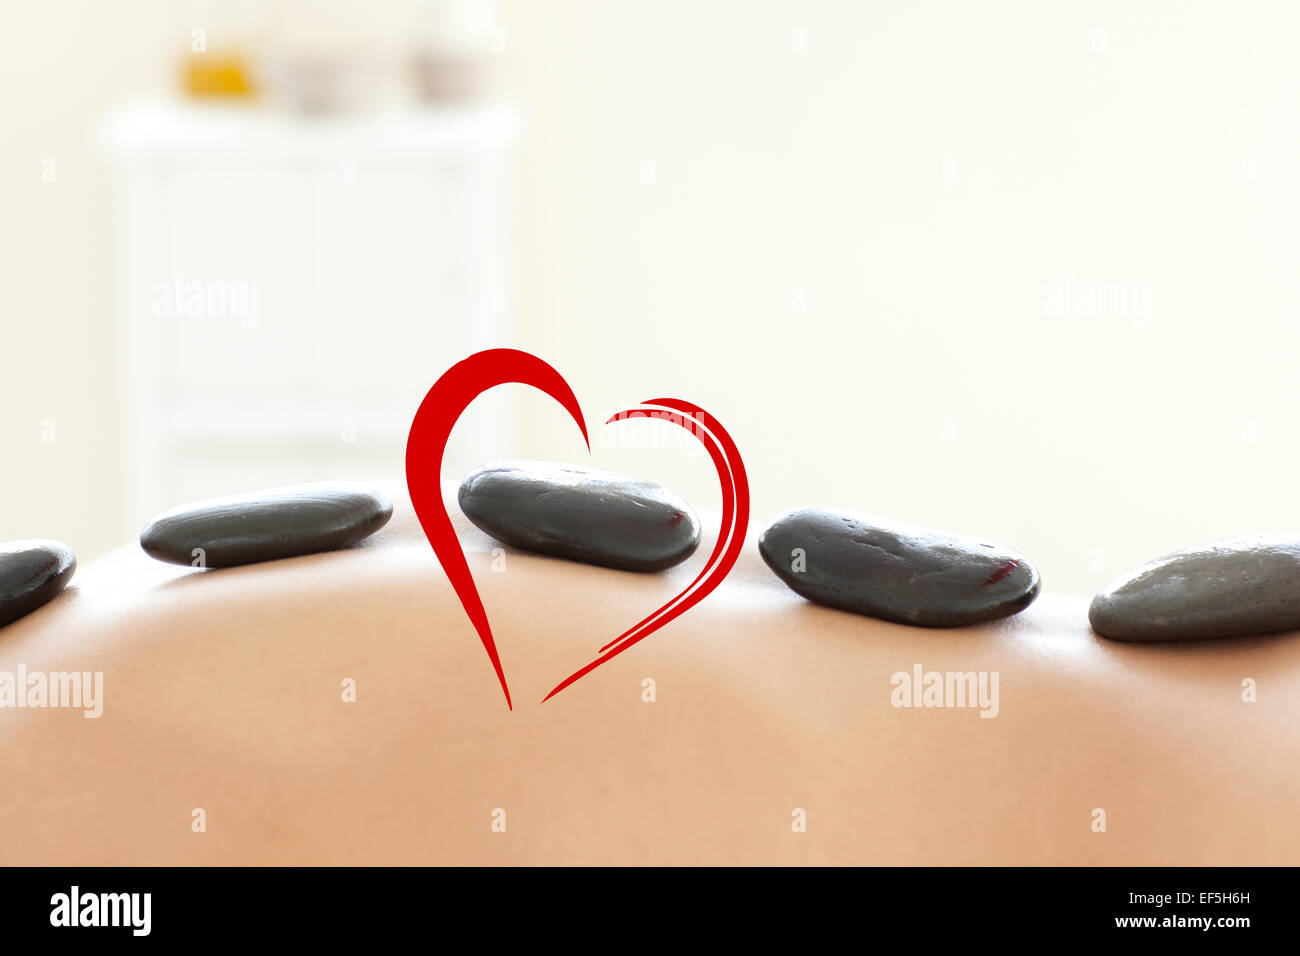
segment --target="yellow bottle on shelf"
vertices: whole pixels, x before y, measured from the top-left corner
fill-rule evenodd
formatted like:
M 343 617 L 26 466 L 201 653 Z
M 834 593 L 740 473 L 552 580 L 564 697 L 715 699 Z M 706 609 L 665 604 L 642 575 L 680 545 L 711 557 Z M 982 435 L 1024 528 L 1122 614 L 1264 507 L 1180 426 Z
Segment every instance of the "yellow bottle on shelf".
M 200 52 L 188 54 L 183 65 L 183 84 L 185 92 L 188 96 L 201 99 L 212 98 L 253 98 L 259 92 L 251 77 L 248 59 L 239 53 Z

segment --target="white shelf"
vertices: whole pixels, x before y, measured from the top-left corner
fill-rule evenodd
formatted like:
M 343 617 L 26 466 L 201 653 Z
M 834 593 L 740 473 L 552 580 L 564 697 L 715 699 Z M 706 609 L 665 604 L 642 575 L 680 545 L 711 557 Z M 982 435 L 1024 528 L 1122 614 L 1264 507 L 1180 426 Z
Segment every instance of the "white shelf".
M 102 128 L 102 141 L 111 154 L 123 161 L 173 158 L 296 161 L 345 156 L 368 156 L 388 159 L 504 151 L 514 146 L 522 130 L 519 115 L 505 102 L 458 106 L 419 108 L 392 107 L 373 113 L 323 117 L 297 116 L 254 105 L 243 106 L 175 101 L 156 101 L 126 105 L 108 113 Z

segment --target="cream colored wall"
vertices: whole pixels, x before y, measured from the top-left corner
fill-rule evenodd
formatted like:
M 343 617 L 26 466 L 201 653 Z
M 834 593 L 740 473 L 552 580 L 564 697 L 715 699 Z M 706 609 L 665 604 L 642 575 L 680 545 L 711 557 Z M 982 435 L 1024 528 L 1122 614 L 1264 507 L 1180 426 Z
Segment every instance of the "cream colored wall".
M 83 560 L 119 543 L 117 518 L 122 483 L 113 320 L 112 179 L 96 145 L 96 121 L 105 109 L 124 98 L 161 87 L 171 74 L 173 58 L 159 56 L 171 38 L 165 0 L 111 4 L 85 0 L 54 0 L 5 8 L 0 33 L 0 143 L 0 406 L 0 541 L 33 536 L 67 541 Z M 47 160 L 53 160 L 54 182 L 46 182 Z
M 644 398 L 670 395 L 698 401 L 733 430 L 750 470 L 757 524 L 788 507 L 824 502 L 993 537 L 1037 559 L 1049 590 L 1087 593 L 1124 568 L 1164 551 L 1229 533 L 1300 528 L 1291 480 L 1300 462 L 1290 423 L 1297 406 L 1297 124 L 1300 67 L 1289 49 L 1297 24 L 1290 6 L 1184 2 L 1087 4 L 621 3 L 502 0 L 500 75 L 528 113 L 519 224 L 519 345 L 539 353 L 569 377 L 592 419 Z M 7 456 L 0 484 L 0 537 L 59 536 L 89 555 L 108 547 L 120 485 L 111 384 L 109 208 L 106 167 L 93 148 L 93 123 L 107 105 L 165 84 L 177 28 L 156 3 L 25 5 L 20 28 L 0 32 L 6 148 L 0 152 L 4 305 L 0 424 Z M 717 500 L 706 459 L 683 448 L 597 447 L 595 462 L 661 479 L 706 507 Z M 540 397 L 522 402 L 530 426 L 520 454 L 576 458 L 582 448 L 560 412 Z M 1122 315 L 1064 315 L 1109 290 L 1134 296 Z M 58 182 L 41 183 L 42 158 L 57 159 Z M 56 420 L 57 441 L 41 442 L 43 419 Z
M 1300 275 L 1297 262 L 1300 61 L 1292 53 L 1294 6 L 1215 3 L 658 3 L 629 15 L 627 4 L 510 4 L 510 66 L 533 89 L 523 295 L 532 325 L 524 339 L 571 375 L 593 409 L 666 393 L 692 398 L 732 425 L 753 477 L 756 520 L 797 504 L 832 503 L 1000 539 L 1037 559 L 1048 589 L 1087 594 L 1127 567 L 1169 550 L 1232 533 L 1300 528 L 1296 491 Z M 1084 307 L 1088 288 L 1150 290 L 1150 309 L 1108 319 L 1050 315 L 1069 276 Z M 681 489 L 707 486 L 701 462 L 663 469 Z M 617 460 L 629 468 L 651 456 L 629 451 Z

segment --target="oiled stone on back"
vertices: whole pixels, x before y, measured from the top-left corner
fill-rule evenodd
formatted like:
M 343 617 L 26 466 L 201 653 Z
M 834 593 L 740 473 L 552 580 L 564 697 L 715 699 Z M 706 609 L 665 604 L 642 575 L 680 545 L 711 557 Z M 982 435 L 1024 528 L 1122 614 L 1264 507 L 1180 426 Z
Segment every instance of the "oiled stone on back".
M 523 549 L 582 562 L 631 571 L 657 571 L 679 563 L 693 553 L 699 541 L 700 527 L 697 516 L 683 500 L 656 484 L 620 474 L 574 465 L 543 462 L 507 462 L 486 466 L 468 474 L 459 487 L 459 506 L 477 527 L 501 541 Z
M 1300 629 L 1300 535 L 1271 534 L 1237 537 L 1176 552 L 1143 565 L 1111 582 L 1094 599 L 1088 613 L 1093 629 L 1104 637 L 1127 641 L 1159 641 L 1242 636 Z
M 819 508 L 804 508 L 782 515 L 764 530 L 759 542 L 760 553 L 769 566 L 795 592 L 818 604 L 899 623 L 935 627 L 968 625 L 1007 616 L 1025 608 L 1038 596 L 1039 573 L 1023 556 L 977 538 L 929 530 L 856 513 Z
M 360 541 L 386 525 L 392 513 L 392 503 L 381 493 L 349 484 L 319 483 L 278 488 L 189 504 L 156 517 L 141 533 L 141 546 L 151 557 L 170 563 L 222 568 L 345 548 Z
M 73 552 L 64 545 L 56 541 L 33 539 L 0 544 L 0 627 L 13 622 L 48 602 L 62 591 L 75 572 L 76 562 Z

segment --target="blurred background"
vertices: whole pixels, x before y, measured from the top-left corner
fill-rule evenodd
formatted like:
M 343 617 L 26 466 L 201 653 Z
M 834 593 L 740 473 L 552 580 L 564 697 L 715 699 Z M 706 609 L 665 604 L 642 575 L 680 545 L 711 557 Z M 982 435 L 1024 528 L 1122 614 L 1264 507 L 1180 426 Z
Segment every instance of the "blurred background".
M 128 541 L 155 511 L 195 498 L 308 479 L 402 477 L 405 433 L 420 398 L 444 368 L 477 349 L 508 344 L 538 353 L 570 380 L 594 429 L 592 463 L 662 481 L 702 508 L 717 507 L 716 478 L 692 439 L 663 423 L 597 428 L 610 413 L 654 396 L 685 397 L 705 407 L 734 433 L 751 475 L 756 528 L 788 507 L 826 503 L 995 539 L 1034 558 L 1050 591 L 1088 594 L 1136 562 L 1220 535 L 1300 528 L 1296 433 L 1300 222 L 1300 78 L 1294 5 L 1193 2 L 939 3 L 431 0 L 212 2 L 49 0 L 10 7 L 0 42 L 4 149 L 0 150 L 0 540 L 47 536 L 67 541 L 84 561 Z M 497 457 L 586 458 L 568 416 L 541 394 L 509 386 L 482 398 L 460 423 L 447 477 Z

